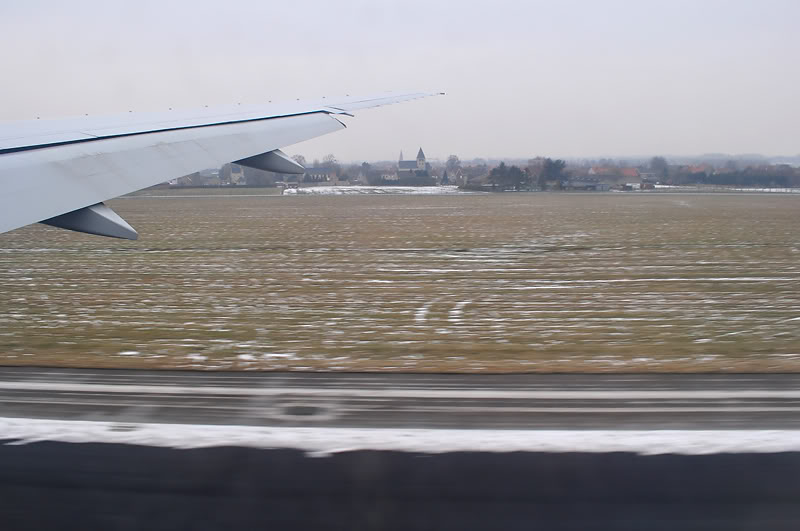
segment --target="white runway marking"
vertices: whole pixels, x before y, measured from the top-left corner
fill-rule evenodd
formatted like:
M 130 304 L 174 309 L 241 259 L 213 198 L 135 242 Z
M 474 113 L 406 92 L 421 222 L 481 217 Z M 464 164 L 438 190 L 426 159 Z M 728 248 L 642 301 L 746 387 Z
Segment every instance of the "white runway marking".
M 722 399 L 775 398 L 795 399 L 800 397 L 800 390 L 596 390 L 523 390 L 461 389 L 423 389 L 335 388 L 289 387 L 258 388 L 254 387 L 196 386 L 116 384 L 15 382 L 1 382 L 0 390 L 30 391 L 82 392 L 141 394 L 204 395 L 221 396 L 274 396 L 297 395 L 331 397 L 402 398 L 487 399 L 616 399 L 625 400 L 648 399 Z
M 75 443 L 116 443 L 188 449 L 221 446 L 236 446 L 265 449 L 278 448 L 297 449 L 316 456 L 323 456 L 346 451 L 367 450 L 418 452 L 428 454 L 465 451 L 500 452 L 630 452 L 645 455 L 665 454 L 766 453 L 800 451 L 800 430 L 667 430 L 645 431 L 577 430 L 498 430 L 303 428 L 127 423 L 0 418 L 0 438 L 14 441 L 6 444 L 27 444 L 39 441 L 53 441 Z
M 655 407 L 629 407 L 625 406 L 615 407 L 505 407 L 501 406 L 495 407 L 464 407 L 457 405 L 449 407 L 423 406 L 414 406 L 410 407 L 399 406 L 392 409 L 396 410 L 423 412 L 456 413 L 485 413 L 489 414 L 506 413 L 520 413 L 541 414 L 546 413 L 585 414 L 634 413 L 757 413 L 772 412 L 789 413 L 800 412 L 800 407 L 791 406 L 783 407 L 779 405 L 773 406 L 711 407 L 684 406 L 677 404 L 673 406 Z
M 478 413 L 497 414 L 501 413 L 550 414 L 565 414 L 662 413 L 795 413 L 800 412 L 800 406 L 715 406 L 705 407 L 676 405 L 657 407 L 631 407 L 627 406 L 613 407 L 558 407 L 470 406 L 455 405 L 450 406 L 400 405 L 391 406 L 391 412 L 444 413 Z M 58 400 L 57 405 L 104 407 L 133 407 L 163 409 L 177 408 L 199 410 L 221 410 L 254 413 L 271 418 L 297 421 L 300 417 L 279 412 L 275 414 L 266 412 L 264 406 L 188 404 L 182 403 L 178 404 L 138 401 L 134 403 L 123 401 L 98 401 L 90 400 Z M 337 405 L 335 413 L 376 412 L 376 406 L 368 400 L 364 405 L 355 404 Z M 0 399 L 0 403 L 27 404 L 53 404 L 53 400 L 43 399 L 23 399 L 8 400 Z M 323 400 L 322 405 L 325 409 L 322 415 L 317 413 L 312 416 L 314 421 L 329 420 L 339 416 L 328 412 L 332 407 Z M 319 402 L 312 399 L 307 402 L 292 402 L 279 404 L 283 408 L 299 405 L 321 407 Z

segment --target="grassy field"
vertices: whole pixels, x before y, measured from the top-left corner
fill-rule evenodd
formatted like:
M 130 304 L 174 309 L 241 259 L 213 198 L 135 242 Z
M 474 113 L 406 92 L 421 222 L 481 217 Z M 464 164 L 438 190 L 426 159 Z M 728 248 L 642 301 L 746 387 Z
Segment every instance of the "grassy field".
M 111 201 L 111 205 L 140 232 L 140 241 L 130 242 L 81 235 L 37 225 L 0 235 L 0 360 L 1 364 L 275 370 L 539 371 L 800 371 L 800 197 L 779 195 L 645 194 L 486 194 L 450 196 L 273 196 L 253 190 L 232 196 L 227 189 L 196 195 L 161 189 L 155 193 Z

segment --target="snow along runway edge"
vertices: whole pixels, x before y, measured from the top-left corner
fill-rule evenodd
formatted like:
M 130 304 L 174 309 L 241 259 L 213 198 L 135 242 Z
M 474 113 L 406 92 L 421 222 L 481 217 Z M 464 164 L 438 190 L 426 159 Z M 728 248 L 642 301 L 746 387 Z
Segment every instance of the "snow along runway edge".
M 763 453 L 800 452 L 800 430 L 529 430 L 344 428 L 235 426 L 50 420 L 0 417 L 0 439 L 15 445 L 46 441 L 74 443 L 112 443 L 183 449 L 231 446 L 261 449 L 295 449 L 317 456 L 360 450 L 391 451 L 431 454 L 454 452 L 491 452 L 496 453 L 519 452 L 582 452 L 591 453 L 624 452 L 646 455 L 670 454 L 699 455 L 722 453 Z

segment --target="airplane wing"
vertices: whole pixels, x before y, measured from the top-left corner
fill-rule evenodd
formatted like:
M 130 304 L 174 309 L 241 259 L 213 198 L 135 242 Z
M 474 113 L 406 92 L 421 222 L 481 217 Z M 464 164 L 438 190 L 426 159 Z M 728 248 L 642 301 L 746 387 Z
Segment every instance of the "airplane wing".
M 304 169 L 281 152 L 280 148 L 338 130 L 346 127 L 335 116 L 341 114 L 352 116 L 353 111 L 430 96 L 435 93 L 405 93 L 374 96 L 260 105 L 240 105 L 191 111 L 169 111 L 165 113 L 130 113 L 112 116 L 0 123 L 0 234 L 38 221 L 70 230 L 136 240 L 136 231 L 106 205 L 103 201 L 208 168 L 218 167 L 229 162 L 280 173 L 302 173 Z

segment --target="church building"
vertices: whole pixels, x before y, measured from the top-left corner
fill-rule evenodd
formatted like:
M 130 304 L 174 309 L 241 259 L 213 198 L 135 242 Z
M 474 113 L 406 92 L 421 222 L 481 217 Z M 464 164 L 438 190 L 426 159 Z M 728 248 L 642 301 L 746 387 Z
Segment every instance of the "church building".
M 431 167 L 426 161 L 425 155 L 422 149 L 420 148 L 417 155 L 416 160 L 403 160 L 403 154 L 401 150 L 398 165 L 398 170 L 397 174 L 399 179 L 403 179 L 404 177 L 423 176 L 427 176 Z

